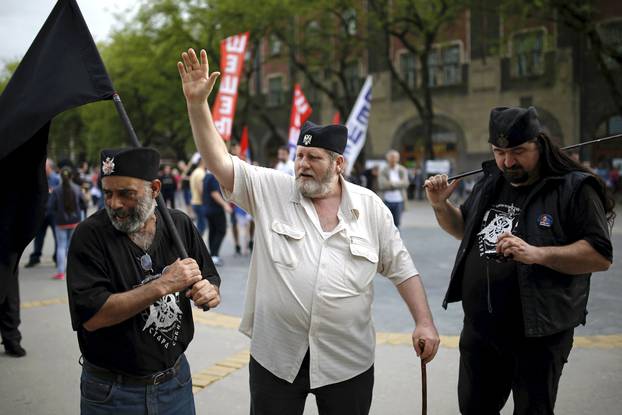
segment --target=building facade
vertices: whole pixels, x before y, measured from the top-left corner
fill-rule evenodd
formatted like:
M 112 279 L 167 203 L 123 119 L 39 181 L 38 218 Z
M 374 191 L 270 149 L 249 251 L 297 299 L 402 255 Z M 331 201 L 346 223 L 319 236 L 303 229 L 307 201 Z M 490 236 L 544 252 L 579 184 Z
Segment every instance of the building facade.
M 494 2 L 486 0 L 490 7 L 462 11 L 438 36 L 428 60 L 434 112 L 433 143 L 435 158 L 450 160 L 455 172 L 477 168 L 482 161 L 491 157 L 488 141 L 488 119 L 491 108 L 498 106 L 535 106 L 548 134 L 561 145 L 570 145 L 598 137 L 622 132 L 622 116 L 611 99 L 610 88 L 600 71 L 589 42 L 563 24 L 549 19 L 520 19 L 504 18 L 495 10 Z M 378 55 L 377 50 L 371 46 L 353 70 L 352 76 L 360 86 L 367 73 L 373 74 L 373 94 L 368 136 L 364 151 L 365 159 L 381 159 L 386 151 L 393 148 L 399 151 L 405 164 L 414 167 L 423 165 L 424 149 L 422 124 L 416 109 Z M 292 71 L 281 45 L 273 39 L 266 39 L 260 52 L 273 59 L 265 59 L 257 74 L 266 106 L 271 109 L 278 132 L 270 131 L 258 122 L 251 129 L 254 152 L 264 164 L 269 164 L 277 146 L 286 142 L 293 80 L 298 78 L 313 107 L 312 121 L 330 123 L 336 109 L 328 99 L 304 82 L 304 77 Z M 622 48 L 622 2 L 602 0 L 598 5 L 597 26 L 604 40 Z M 388 45 L 391 59 L 403 78 L 416 90 L 421 84 L 418 60 L 395 40 Z M 582 150 L 581 157 L 594 163 L 622 157 L 622 147 L 617 142 Z M 622 79 L 619 65 L 612 60 L 608 63 L 616 79 Z

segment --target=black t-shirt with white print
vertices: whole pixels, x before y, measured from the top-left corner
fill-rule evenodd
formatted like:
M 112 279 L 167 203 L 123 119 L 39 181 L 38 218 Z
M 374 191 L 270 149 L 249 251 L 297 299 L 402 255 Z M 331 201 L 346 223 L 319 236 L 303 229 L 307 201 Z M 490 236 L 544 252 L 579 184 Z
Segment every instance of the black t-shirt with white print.
M 146 253 L 131 241 L 126 234 L 118 231 L 112 226 L 106 211 L 102 209 L 81 223 L 73 235 L 68 255 L 67 276 L 70 309 L 73 327 L 77 331 L 80 349 L 85 359 L 93 364 L 110 370 L 139 376 L 146 375 L 171 367 L 187 347 L 193 336 L 194 331 L 191 301 L 183 293 L 169 294 L 133 317 L 118 324 L 89 332 L 83 326 L 103 305 L 110 295 L 130 291 L 152 273 L 143 269 L 140 259 Z M 170 210 L 171 215 L 189 256 L 197 261 L 204 277 L 214 284 L 219 285 L 220 281 L 204 243 L 188 217 L 181 212 Z M 178 257 L 160 214 L 156 209 L 156 233 L 152 244 L 147 252 L 152 260 L 154 274 L 160 273 L 165 266 L 174 262 Z
M 488 254 L 495 254 L 497 237 L 506 232 L 514 233 L 517 226 L 521 210 L 533 186 L 513 186 L 504 180 L 504 184 L 495 200 L 485 212 L 478 234 L 469 248 L 464 269 L 464 277 L 462 283 L 462 303 L 466 320 L 481 330 L 488 330 L 516 332 L 522 332 L 522 317 L 515 261 L 491 258 Z

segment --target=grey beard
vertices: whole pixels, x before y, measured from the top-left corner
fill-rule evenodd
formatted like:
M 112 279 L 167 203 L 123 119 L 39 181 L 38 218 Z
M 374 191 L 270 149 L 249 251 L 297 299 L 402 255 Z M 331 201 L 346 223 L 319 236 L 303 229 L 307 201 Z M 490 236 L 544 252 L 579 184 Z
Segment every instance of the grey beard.
M 309 179 L 303 180 L 300 176 L 296 178 L 296 186 L 303 196 L 309 198 L 318 198 L 327 195 L 330 191 L 331 183 L 334 175 L 330 170 L 318 181 L 314 179 Z
M 324 183 L 318 182 L 314 180 L 306 180 L 304 181 L 299 178 L 296 181 L 296 185 L 301 194 L 305 197 L 311 198 L 315 198 L 323 196 L 327 194 L 330 190 L 330 183 Z
M 139 230 L 153 214 L 156 206 L 156 202 L 152 195 L 151 188 L 148 193 L 147 191 L 144 196 L 138 200 L 137 206 L 128 212 L 128 217 L 124 222 L 119 222 L 115 219 L 119 213 L 125 213 L 124 209 L 112 209 L 107 206 L 105 207 L 112 224 L 118 231 L 131 234 Z

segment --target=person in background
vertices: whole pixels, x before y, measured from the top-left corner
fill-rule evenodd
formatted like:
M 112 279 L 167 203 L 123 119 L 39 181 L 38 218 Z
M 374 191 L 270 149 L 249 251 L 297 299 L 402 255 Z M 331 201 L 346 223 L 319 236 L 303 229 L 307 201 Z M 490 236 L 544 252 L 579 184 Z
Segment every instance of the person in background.
M 177 188 L 177 184 L 172 172 L 171 166 L 166 163 L 163 167 L 161 175 L 159 177 L 161 184 L 161 193 L 163 198 L 165 202 L 170 208 L 175 209 L 175 196 Z
M 203 204 L 203 181 L 206 173 L 205 168 L 205 164 L 202 159 L 198 159 L 198 164 L 190 176 L 191 204 L 196 217 L 196 227 L 202 239 L 206 228 L 206 221 L 205 208 Z
M 192 217 L 193 209 L 191 203 L 190 176 L 196 165 L 188 164 L 181 160 L 178 163 L 178 169 L 180 173 L 180 188 L 185 208 L 188 215 Z
M 235 255 L 242 255 L 241 248 L 239 231 L 238 220 L 238 215 L 236 213 L 235 205 L 232 202 L 231 206 L 232 210 L 229 216 L 231 228 L 235 246 Z M 239 143 L 236 141 L 231 141 L 229 152 L 233 156 L 240 157 L 241 148 Z
M 227 219 L 226 214 L 230 215 L 233 211 L 229 202 L 225 201 L 222 196 L 219 183 L 214 175 L 210 172 L 206 171 L 203 184 L 203 203 L 209 231 L 208 238 L 208 246 L 214 265 L 218 266 L 222 266 L 223 262 L 220 256 L 220 248 L 226 235 L 227 227 Z
M 363 174 L 365 177 L 365 187 L 375 193 L 378 193 L 378 177 L 380 172 L 380 168 L 377 164 L 365 170 Z
M 291 176 L 295 176 L 294 162 L 291 159 L 290 155 L 290 151 L 288 147 L 284 145 L 279 147 L 277 153 L 277 159 L 278 161 L 274 168 L 278 171 L 280 171 Z
M 92 205 L 95 209 L 99 209 L 103 207 L 103 203 L 101 203 L 102 198 L 102 194 L 100 184 L 100 171 L 99 166 L 93 166 L 92 173 L 90 177 L 91 186 L 90 193 L 89 191 Z
M 391 149 L 386 154 L 387 165 L 381 169 L 378 178 L 378 190 L 382 192 L 383 200 L 392 214 L 395 226 L 399 228 L 402 214 L 406 198 L 406 189 L 409 184 L 408 170 L 399 163 L 400 154 L 395 150 Z
M 67 254 L 73 232 L 83 218 L 82 213 L 86 208 L 87 204 L 81 188 L 72 181 L 72 169 L 64 166 L 61 170 L 61 185 L 57 186 L 52 192 L 48 201 L 47 211 L 54 216 L 56 244 L 57 245 L 56 258 L 57 272 L 53 275 L 52 279 L 65 280 L 65 269 Z
M 57 249 L 54 222 L 54 216 L 50 213 L 46 211 L 44 219 L 35 236 L 33 252 L 31 254 L 25 268 L 30 268 L 39 264 L 48 227 L 50 227 L 52 231 L 55 246 L 53 256 L 54 263 L 56 260 L 56 255 Z M 48 185 L 48 193 L 50 194 L 61 182 L 60 175 L 56 172 L 54 162 L 50 159 L 46 160 L 45 168 Z

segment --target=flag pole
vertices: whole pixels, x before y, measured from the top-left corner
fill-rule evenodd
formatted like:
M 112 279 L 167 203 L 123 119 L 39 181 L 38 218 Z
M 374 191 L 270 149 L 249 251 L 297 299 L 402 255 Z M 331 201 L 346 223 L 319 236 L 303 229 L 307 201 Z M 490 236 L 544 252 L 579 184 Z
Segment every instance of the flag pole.
M 176 248 L 179 254 L 182 259 L 188 258 L 188 254 L 177 230 L 173 222 L 172 218 L 161 193 L 159 193 L 157 197 L 157 206 L 164 220 L 166 226 L 169 230 Z M 118 93 L 116 91 L 113 96 L 113 100 L 115 107 L 128 134 L 133 147 L 142 147 L 139 141 L 131 122 Z M 203 308 L 204 312 L 209 310 L 209 306 L 205 305 L 204 304 Z
M 616 135 L 608 136 L 602 138 L 580 143 L 560 148 L 562 150 L 569 150 L 579 148 L 588 145 L 595 144 L 601 142 L 608 141 L 614 139 L 621 138 L 622 134 L 618 134 Z M 456 175 L 448 177 L 448 181 L 450 181 L 483 172 L 483 168 L 466 172 L 460 173 Z M 421 187 L 425 187 L 424 185 Z

